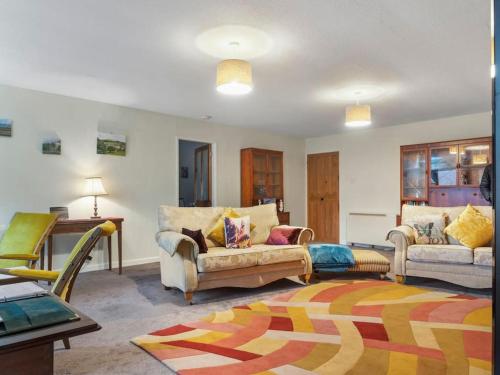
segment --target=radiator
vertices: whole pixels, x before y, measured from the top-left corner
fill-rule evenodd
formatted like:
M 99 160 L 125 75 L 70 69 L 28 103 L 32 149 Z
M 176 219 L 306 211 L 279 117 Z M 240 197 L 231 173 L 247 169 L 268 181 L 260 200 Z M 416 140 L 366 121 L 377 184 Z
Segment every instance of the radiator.
M 396 221 L 396 217 L 394 214 L 361 212 L 349 212 L 347 219 L 347 242 L 352 244 L 361 245 L 365 245 L 381 247 L 393 247 L 392 243 L 385 240 L 387 234 L 395 225 Z

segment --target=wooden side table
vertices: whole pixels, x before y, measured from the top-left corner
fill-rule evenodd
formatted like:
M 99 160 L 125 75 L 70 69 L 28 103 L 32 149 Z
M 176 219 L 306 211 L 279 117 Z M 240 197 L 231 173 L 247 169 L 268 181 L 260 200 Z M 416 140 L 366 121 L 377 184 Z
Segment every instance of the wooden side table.
M 61 234 L 84 233 L 96 226 L 109 220 L 115 224 L 118 238 L 118 263 L 119 261 L 118 273 L 122 274 L 122 224 L 125 218 L 113 217 L 106 217 L 108 218 L 90 219 L 61 219 L 57 221 L 50 235 L 48 236 L 47 269 L 52 271 L 53 243 L 53 235 Z M 112 237 L 108 236 L 107 240 L 108 254 L 108 258 L 109 264 L 107 269 L 112 270 Z M 44 249 L 42 249 L 41 260 L 41 269 L 44 269 Z

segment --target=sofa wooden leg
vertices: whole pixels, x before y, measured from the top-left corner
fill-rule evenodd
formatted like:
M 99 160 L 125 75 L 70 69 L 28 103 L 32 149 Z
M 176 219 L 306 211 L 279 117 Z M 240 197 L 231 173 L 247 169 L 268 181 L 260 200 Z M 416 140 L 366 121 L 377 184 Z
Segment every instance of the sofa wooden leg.
M 193 304 L 192 300 L 193 296 L 193 292 L 184 292 L 184 297 L 187 304 L 191 305 Z
M 308 285 L 310 284 L 311 274 L 303 274 L 305 275 L 300 275 L 299 278 L 304 284 Z
M 406 279 L 407 278 L 403 275 L 396 275 L 396 282 L 400 284 L 404 284 Z

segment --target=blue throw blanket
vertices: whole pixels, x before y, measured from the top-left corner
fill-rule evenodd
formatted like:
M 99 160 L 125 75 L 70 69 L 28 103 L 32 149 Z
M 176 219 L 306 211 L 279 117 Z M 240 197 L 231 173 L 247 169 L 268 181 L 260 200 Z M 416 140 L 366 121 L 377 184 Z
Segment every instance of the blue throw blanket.
M 312 259 L 313 267 L 316 272 L 345 272 L 349 268 L 355 265 L 355 261 L 353 255 L 352 250 L 348 247 L 344 245 L 334 244 L 311 244 L 307 246 Z

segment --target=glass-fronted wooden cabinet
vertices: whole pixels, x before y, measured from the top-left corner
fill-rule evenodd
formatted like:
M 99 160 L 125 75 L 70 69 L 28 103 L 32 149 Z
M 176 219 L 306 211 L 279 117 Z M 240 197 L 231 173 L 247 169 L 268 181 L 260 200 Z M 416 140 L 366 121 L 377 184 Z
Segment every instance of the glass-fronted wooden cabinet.
M 258 201 L 267 198 L 283 199 L 284 192 L 283 183 L 283 152 L 277 151 L 251 148 L 241 150 L 241 203 L 242 207 L 252 206 L 258 203 Z
M 484 169 L 491 161 L 492 142 L 490 137 L 480 138 L 424 144 L 401 146 L 401 204 L 412 204 L 438 206 L 460 206 L 469 203 L 476 205 L 488 205 L 481 195 L 479 187 Z
M 410 149 L 402 151 L 402 198 L 405 200 L 413 200 L 417 201 L 422 200 L 427 200 L 427 153 L 427 149 L 423 148 L 419 148 L 415 149 Z

